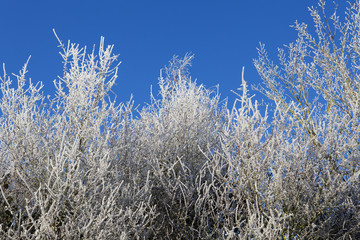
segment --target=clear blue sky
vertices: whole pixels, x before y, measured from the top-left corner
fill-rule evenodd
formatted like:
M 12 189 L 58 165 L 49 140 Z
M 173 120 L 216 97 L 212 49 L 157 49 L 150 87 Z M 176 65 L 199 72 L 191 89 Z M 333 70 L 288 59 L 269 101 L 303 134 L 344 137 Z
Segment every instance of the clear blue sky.
M 45 95 L 54 93 L 53 80 L 61 73 L 62 65 L 57 41 L 52 32 L 53 27 L 64 42 L 68 40 L 90 47 L 99 43 L 101 35 L 105 37 L 105 44 L 114 44 L 115 53 L 120 54 L 121 63 L 117 85 L 114 90 L 119 100 L 126 101 L 132 92 L 136 103 L 142 105 L 149 100 L 150 85 L 156 86 L 160 68 L 167 64 L 173 55 L 183 56 L 187 51 L 196 55 L 190 73 L 197 81 L 209 87 L 219 84 L 222 97 L 234 97 L 230 90 L 235 90 L 241 85 L 241 69 L 245 66 L 245 77 L 249 84 L 259 84 L 261 81 L 252 63 L 257 56 L 257 48 L 260 42 L 264 43 L 274 60 L 277 54 L 276 49 L 295 40 L 296 32 L 290 27 L 296 20 L 311 24 L 311 19 L 306 6 L 317 5 L 317 0 L 224 0 L 220 1 L 204 0 L 183 0 L 179 1 L 165 0 L 106 0 L 98 1 L 92 0 L 82 1 L 70 0 L 53 1 L 5 0 L 0 2 L 0 30 L 0 64 L 5 62 L 7 72 L 17 72 L 31 54 L 28 76 L 35 82 L 43 81 Z M 332 0 L 327 5 L 332 8 Z

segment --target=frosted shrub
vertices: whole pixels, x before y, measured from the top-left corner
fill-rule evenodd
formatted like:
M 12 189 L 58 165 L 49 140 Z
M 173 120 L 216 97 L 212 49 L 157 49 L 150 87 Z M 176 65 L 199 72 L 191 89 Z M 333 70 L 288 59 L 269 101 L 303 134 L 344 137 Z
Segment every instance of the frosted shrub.
M 168 67 L 164 69 L 166 76 L 159 78 L 160 98 L 152 97 L 151 104 L 140 112 L 140 118 L 137 122 L 138 128 L 141 129 L 139 139 L 139 158 L 144 162 L 142 166 L 147 165 L 152 173 L 153 184 L 152 193 L 154 197 L 153 201 L 160 213 L 157 219 L 156 227 L 160 227 L 159 234 L 170 238 L 175 238 L 179 236 L 190 238 L 196 234 L 198 221 L 196 218 L 195 205 L 196 200 L 199 195 L 198 189 L 199 185 L 198 178 L 200 172 L 207 160 L 206 156 L 211 152 L 219 149 L 221 140 L 219 136 L 224 119 L 225 107 L 219 101 L 219 95 L 215 92 L 211 91 L 191 80 L 187 70 L 193 56 L 187 55 L 183 59 L 173 58 Z
M 277 113 L 273 122 L 275 135 L 283 136 L 277 140 L 282 145 L 274 157 L 274 164 L 283 167 L 272 170 L 273 182 L 282 193 L 274 193 L 277 208 L 291 216 L 284 229 L 290 237 L 336 239 L 341 237 L 354 239 L 359 238 L 359 183 L 359 74 L 358 70 L 359 58 L 358 42 L 360 1 L 356 1 L 347 8 L 344 22 L 337 16 L 336 11 L 329 17 L 325 14 L 325 1 L 319 1 L 319 8 L 308 8 L 314 21 L 315 34 L 311 34 L 306 24 L 295 23 L 294 27 L 298 33 L 298 39 L 293 43 L 279 50 L 279 66 L 270 60 L 262 44 L 259 49 L 259 58 L 255 61 L 255 65 L 265 84 L 259 89 L 270 99 L 274 101 Z M 285 132 L 281 127 L 290 124 Z M 281 125 L 282 119 L 286 121 Z
M 299 33 L 297 41 L 279 52 L 278 65 L 269 59 L 262 44 L 255 65 L 263 82 L 259 88 L 273 105 L 261 112 L 259 105 L 249 92 L 247 83 L 243 77 L 235 102 L 229 109 L 227 100 L 221 100 L 217 88 L 209 89 L 190 78 L 189 69 L 193 55 L 187 55 L 183 58 L 174 57 L 160 73 L 158 94 L 151 92 L 150 103 L 139 110 L 134 108 L 132 98 L 126 103 L 117 103 L 111 91 L 117 77 L 117 56 L 112 54 L 112 46 L 105 47 L 103 38 L 96 54 L 69 42 L 66 46 L 59 40 L 64 67 L 63 75 L 53 82 L 57 91 L 54 96 L 45 98 L 42 92 L 42 84 L 26 79 L 27 62 L 14 81 L 5 72 L 1 79 L 0 124 L 0 239 L 356 239 L 360 239 L 359 184 L 359 66 L 358 33 L 360 3 L 357 1 L 348 8 L 344 24 L 335 14 L 328 19 L 315 8 L 309 9 L 315 24 L 315 36 L 309 32 L 306 25 L 296 23 L 294 27 Z M 325 3 L 319 1 L 320 10 L 325 14 Z
M 124 178 L 124 174 L 131 165 L 124 157 L 131 142 L 126 142 L 127 136 L 126 130 L 131 123 L 132 104 L 117 104 L 109 99 L 109 92 L 116 78 L 117 67 L 109 68 L 117 56 L 112 55 L 112 46 L 105 48 L 102 39 L 97 57 L 93 52 L 87 56 L 86 50 L 69 42 L 66 48 L 62 45 L 64 65 L 64 75 L 54 82 L 57 91 L 55 97 L 46 103 L 42 93 L 40 84 L 34 86 L 30 81 L 27 89 L 25 80 L 26 65 L 17 78 L 17 88 L 12 88 L 10 78 L 5 75 L 2 79 L 1 89 L 2 93 L 1 106 L 1 132 L 0 136 L 1 150 L 1 237 L 13 239 L 26 238 L 47 238 L 78 239 L 82 238 L 115 239 L 125 235 L 129 237 L 146 236 L 146 226 L 150 222 L 153 211 L 149 204 L 150 194 L 145 195 L 146 186 L 138 186 Z

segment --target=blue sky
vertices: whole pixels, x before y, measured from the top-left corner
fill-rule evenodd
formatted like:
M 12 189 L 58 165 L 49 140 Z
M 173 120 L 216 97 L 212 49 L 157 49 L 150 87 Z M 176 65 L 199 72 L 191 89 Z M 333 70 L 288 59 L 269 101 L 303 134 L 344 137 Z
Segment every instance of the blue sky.
M 316 0 L 278 0 L 274 1 L 264 0 L 224 0 L 220 1 L 190 0 L 175 1 L 169 0 L 133 0 L 43 1 L 38 0 L 28 1 L 8 0 L 0 2 L 0 63 L 5 63 L 7 72 L 18 72 L 31 54 L 28 76 L 35 82 L 41 81 L 45 84 L 44 91 L 45 95 L 54 93 L 53 80 L 61 73 L 62 65 L 57 41 L 52 31 L 53 27 L 61 39 L 66 42 L 67 40 L 91 47 L 95 44 L 99 44 L 101 35 L 105 37 L 105 44 L 115 44 L 114 49 L 122 63 L 119 68 L 119 77 L 114 91 L 120 100 L 125 101 L 133 94 L 136 105 L 142 106 L 145 102 L 149 102 L 150 84 L 156 89 L 160 68 L 167 64 L 173 55 L 184 56 L 188 51 L 196 55 L 190 73 L 198 82 L 210 87 L 219 84 L 222 97 L 228 97 L 231 101 L 235 96 L 229 90 L 235 90 L 241 85 L 241 69 L 245 66 L 245 78 L 249 84 L 258 85 L 261 81 L 252 63 L 257 56 L 257 49 L 259 42 L 263 42 L 274 60 L 277 54 L 276 49 L 295 40 L 296 32 L 290 27 L 296 20 L 312 24 L 307 7 L 318 4 Z M 327 5 L 332 8 L 332 2 Z

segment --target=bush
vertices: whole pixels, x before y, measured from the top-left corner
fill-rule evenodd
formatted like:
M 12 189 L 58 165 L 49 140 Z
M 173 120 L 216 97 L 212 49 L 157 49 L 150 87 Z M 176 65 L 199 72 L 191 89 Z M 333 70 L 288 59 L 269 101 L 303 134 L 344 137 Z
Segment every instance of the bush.
M 67 47 L 59 40 L 64 62 L 64 75 L 54 82 L 56 93 L 53 98 L 45 98 L 41 91 L 42 83 L 34 84 L 25 78 L 27 63 L 16 78 L 17 87 L 12 87 L 11 79 L 5 74 L 1 79 L 0 126 L 0 238 L 5 239 L 340 239 L 360 239 L 359 210 L 359 82 L 358 73 L 359 53 L 358 34 L 360 2 L 356 2 L 348 8 L 345 23 L 341 23 L 335 14 L 323 20 L 315 8 L 309 9 L 315 21 L 316 36 L 311 35 L 303 23 L 294 25 L 299 33 L 297 41 L 287 47 L 288 57 L 280 50 L 280 67 L 269 60 L 263 46 L 259 50 L 259 59 L 255 60 L 255 65 L 264 82 L 260 89 L 273 103 L 273 111 L 260 112 L 258 103 L 249 96 L 247 82 L 243 79 L 235 104 L 229 109 L 226 100 L 221 100 L 217 90 L 208 89 L 192 80 L 188 71 L 193 55 L 187 55 L 181 59 L 174 57 L 159 78 L 160 93 L 156 97 L 151 93 L 151 103 L 134 114 L 133 101 L 118 104 L 110 91 L 117 77 L 116 55 L 112 55 L 112 46 L 105 47 L 103 38 L 96 54 L 69 42 Z M 324 13 L 325 5 L 320 0 L 320 8 Z

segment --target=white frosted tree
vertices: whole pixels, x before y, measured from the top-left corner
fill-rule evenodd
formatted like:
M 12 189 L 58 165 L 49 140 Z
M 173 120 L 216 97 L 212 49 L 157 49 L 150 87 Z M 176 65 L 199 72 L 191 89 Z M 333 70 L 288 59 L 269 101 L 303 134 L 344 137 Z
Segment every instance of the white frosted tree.
M 270 60 L 262 44 L 259 49 L 259 58 L 255 61 L 255 65 L 265 84 L 259 89 L 276 105 L 275 127 L 281 131 L 280 119 L 285 119 L 285 124 L 290 124 L 284 132 L 289 132 L 278 141 L 285 145 L 278 151 L 280 162 L 284 160 L 282 171 L 278 176 L 281 181 L 275 181 L 278 189 L 283 191 L 275 196 L 279 196 L 281 210 L 292 215 L 288 223 L 288 234 L 292 237 L 338 239 L 336 238 L 355 239 L 360 237 L 359 226 L 359 119 L 359 19 L 360 1 L 349 3 L 343 19 L 338 16 L 336 10 L 331 16 L 326 16 L 325 2 L 320 0 L 317 8 L 308 8 L 314 22 L 314 33 L 303 23 L 295 23 L 294 27 L 298 34 L 297 40 L 279 51 L 279 60 L 277 64 Z

